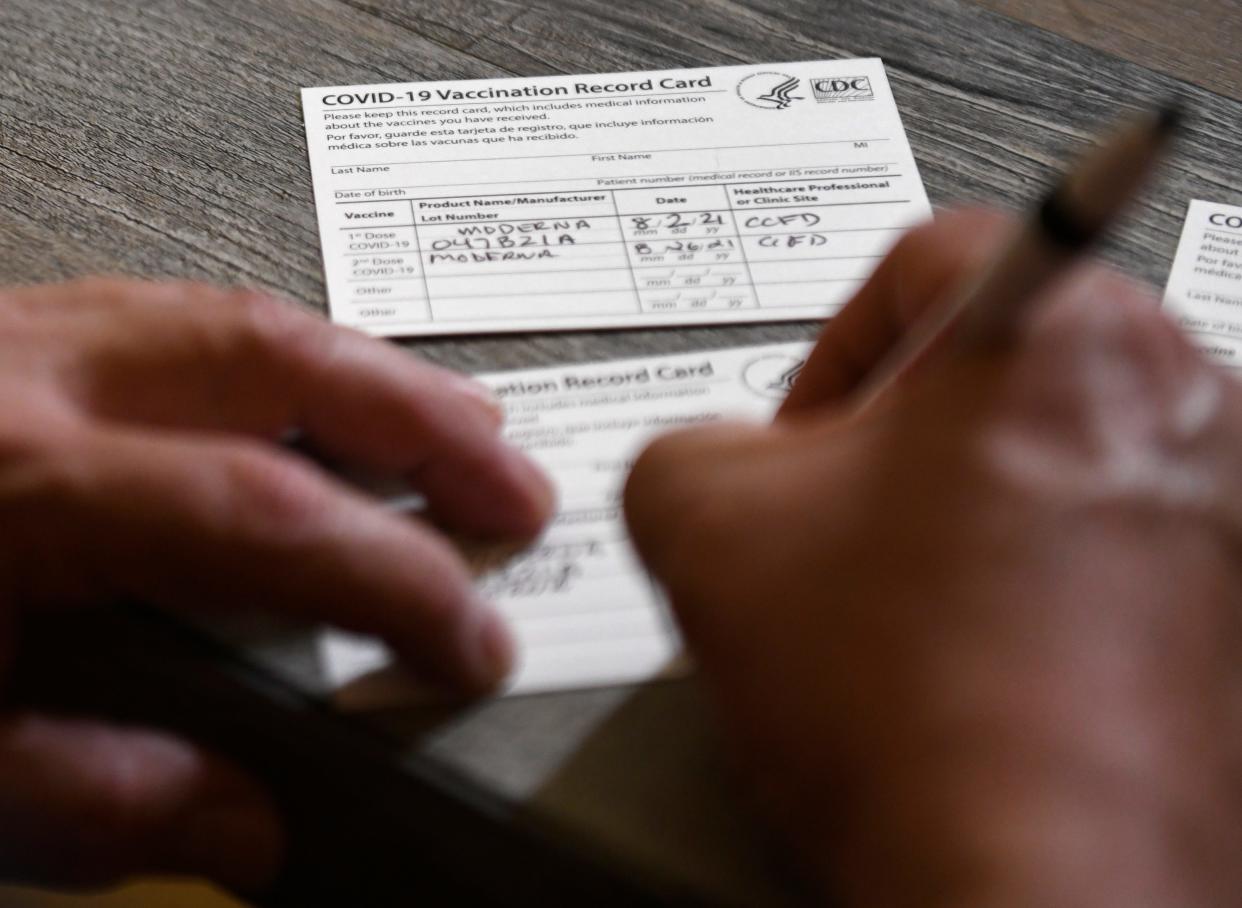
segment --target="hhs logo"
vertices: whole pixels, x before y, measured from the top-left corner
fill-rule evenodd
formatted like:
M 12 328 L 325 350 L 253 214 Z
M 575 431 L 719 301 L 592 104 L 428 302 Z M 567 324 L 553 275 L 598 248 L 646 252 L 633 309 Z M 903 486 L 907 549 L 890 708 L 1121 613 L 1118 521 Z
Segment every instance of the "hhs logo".
M 810 83 L 815 99 L 820 102 L 871 100 L 875 97 L 868 77 L 863 77 L 844 77 L 811 79 Z
M 768 354 L 751 361 L 744 367 L 742 376 L 744 384 L 754 393 L 762 397 L 780 400 L 784 399 L 791 390 L 805 364 L 805 358 L 792 356 L 785 354 Z
M 739 82 L 736 88 L 737 95 L 749 105 L 765 109 L 786 110 L 794 101 L 801 100 L 804 96 L 794 94 L 798 87 L 799 82 L 798 78 L 783 73 L 771 72 L 757 72 L 746 76 Z

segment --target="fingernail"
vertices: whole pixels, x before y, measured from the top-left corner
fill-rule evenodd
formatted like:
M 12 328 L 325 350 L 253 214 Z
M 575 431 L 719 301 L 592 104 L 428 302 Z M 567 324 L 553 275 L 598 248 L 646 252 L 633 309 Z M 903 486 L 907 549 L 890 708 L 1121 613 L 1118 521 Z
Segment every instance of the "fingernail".
M 541 466 L 519 449 L 510 447 L 509 452 L 512 473 L 518 482 L 527 493 L 529 505 L 528 514 L 519 516 L 519 525 L 514 527 L 514 531 L 520 535 L 531 535 L 537 533 L 553 513 L 557 503 L 557 491 L 550 478 Z
M 454 388 L 459 394 L 477 404 L 488 416 L 497 428 L 503 425 L 505 414 L 504 405 L 488 386 L 474 379 L 464 376 L 457 376 L 455 381 Z
M 280 823 L 272 808 L 265 804 L 248 803 L 207 805 L 188 815 L 166 841 L 164 857 L 167 871 L 201 875 L 242 891 L 258 891 L 271 883 L 278 873 L 283 855 L 283 834 Z
M 516 658 L 516 648 L 514 639 L 505 621 L 500 614 L 488 607 L 475 632 L 474 649 L 480 688 L 484 691 L 490 691 L 502 682 L 513 670 Z

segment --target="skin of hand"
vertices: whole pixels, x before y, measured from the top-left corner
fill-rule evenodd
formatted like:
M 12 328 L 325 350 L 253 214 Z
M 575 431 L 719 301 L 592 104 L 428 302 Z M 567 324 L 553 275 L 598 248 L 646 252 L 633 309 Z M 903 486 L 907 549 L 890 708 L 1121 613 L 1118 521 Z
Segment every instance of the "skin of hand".
M 871 409 L 852 413 L 849 393 L 920 312 L 975 274 L 1013 226 L 998 214 L 957 212 L 907 234 L 851 303 L 828 326 L 773 424 L 714 423 L 664 436 L 643 452 L 628 483 L 625 505 L 636 546 L 664 585 L 757 803 L 788 836 L 826 893 L 859 906 L 1235 905 L 1242 890 L 1242 688 L 1242 399 L 1233 380 L 1200 357 L 1159 311 L 1151 293 L 1096 264 L 1078 265 L 1038 300 L 1018 340 L 1005 350 L 973 355 L 942 342 Z
M 221 612 L 255 602 L 286 616 L 322 621 L 383 637 L 420 678 L 461 693 L 476 694 L 494 687 L 511 667 L 512 642 L 498 615 L 478 598 L 463 559 L 438 531 L 387 511 L 275 443 L 295 429 L 332 457 L 373 470 L 403 474 L 426 495 L 437 524 L 472 536 L 524 538 L 536 533 L 554 507 L 551 486 L 535 465 L 500 439 L 501 409 L 483 386 L 352 331 L 337 328 L 264 294 L 187 284 L 91 279 L 60 285 L 0 290 L 0 681 L 17 645 L 20 617 L 34 610 L 85 605 L 129 597 L 171 608 Z M 257 783 L 224 759 L 158 730 L 11 711 L 0 713 L 0 879 L 75 885 L 101 884 L 138 871 L 204 874 L 243 890 L 263 885 L 278 869 L 284 839 L 273 805 Z

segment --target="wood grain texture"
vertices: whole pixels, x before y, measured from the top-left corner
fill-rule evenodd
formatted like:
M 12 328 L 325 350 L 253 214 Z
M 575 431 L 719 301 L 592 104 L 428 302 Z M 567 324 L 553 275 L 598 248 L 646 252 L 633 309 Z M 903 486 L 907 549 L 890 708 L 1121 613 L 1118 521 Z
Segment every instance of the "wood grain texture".
M 0 10 L 6 90 L 1 100 L 0 171 L 6 176 L 0 223 L 0 281 L 32 281 L 97 270 L 265 284 L 322 310 L 323 288 L 296 89 L 301 85 L 630 69 L 867 54 L 884 55 L 931 198 L 940 205 L 963 199 L 1017 206 L 1035 196 L 1068 150 L 1079 146 L 1122 104 L 1146 103 L 1178 84 L 1136 65 L 1114 61 L 963 3 L 746 3 L 723 0 L 673 6 L 655 2 L 616 4 L 587 0 L 551 5 L 443 0 L 425 3 L 305 2 L 238 3 L 9 0 Z M 1190 88 L 1200 113 L 1192 143 L 1160 192 L 1148 199 L 1113 251 L 1114 259 L 1155 282 L 1163 279 L 1186 197 L 1227 197 L 1237 181 L 1229 174 L 1238 149 L 1236 106 Z M 769 326 L 437 341 L 412 345 L 449 364 L 482 369 L 805 336 L 806 327 Z
M 100 271 L 264 285 L 324 311 L 323 284 L 297 89 L 307 85 L 608 71 L 866 55 L 883 56 L 933 204 L 980 201 L 1016 208 L 1036 197 L 1065 159 L 1123 106 L 1147 104 L 1176 90 L 1191 100 L 1196 116 L 1162 183 L 1143 199 L 1107 251 L 1113 262 L 1155 283 L 1164 283 L 1188 198 L 1242 202 L 1237 161 L 1242 160 L 1242 103 L 957 0 L 782 0 L 697 0 L 687 3 L 592 0 L 430 0 L 426 2 L 165 0 L 5 0 L 0 5 L 0 283 L 31 282 Z M 686 686 L 664 685 L 636 692 L 609 690 L 498 701 L 441 722 L 400 711 L 373 719 L 412 762 L 436 760 L 495 791 L 555 815 L 627 860 L 686 880 L 723 899 L 754 904 L 777 897 L 722 781 L 711 732 Z M 404 345 L 449 365 L 482 370 L 809 337 L 811 324 L 448 339 Z M 317 683 L 314 655 L 304 644 L 254 650 L 273 669 L 307 687 Z M 625 773 L 610 754 L 628 754 Z
M 1242 4 L 1234 0 L 1180 0 L 1176 4 L 1157 0 L 999 0 L 976 0 L 980 5 L 1049 30 L 1098 49 L 1150 67 L 1236 99 L 1242 99 Z

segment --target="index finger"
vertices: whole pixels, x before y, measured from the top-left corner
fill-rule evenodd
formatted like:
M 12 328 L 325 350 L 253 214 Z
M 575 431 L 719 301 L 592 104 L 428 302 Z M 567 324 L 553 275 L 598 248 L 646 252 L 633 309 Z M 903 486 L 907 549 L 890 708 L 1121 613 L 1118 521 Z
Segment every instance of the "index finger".
M 997 251 L 1013 221 L 1008 216 L 983 209 L 953 211 L 906 233 L 851 301 L 828 322 L 778 415 L 782 417 L 841 400 L 849 394 L 883 358 L 920 314 L 973 274 Z
M 439 534 L 383 509 L 298 460 L 245 439 L 217 438 L 88 426 L 66 433 L 47 465 L 32 471 L 26 494 L 7 502 L 5 516 L 23 532 L 4 539 L 18 565 L 15 583 L 29 607 L 94 600 L 103 595 L 130 597 L 157 605 L 204 611 L 234 611 L 254 607 L 291 617 L 329 622 L 346 629 L 381 636 L 423 678 L 473 692 L 490 690 L 510 668 L 512 643 L 499 615 L 479 597 L 465 562 Z

